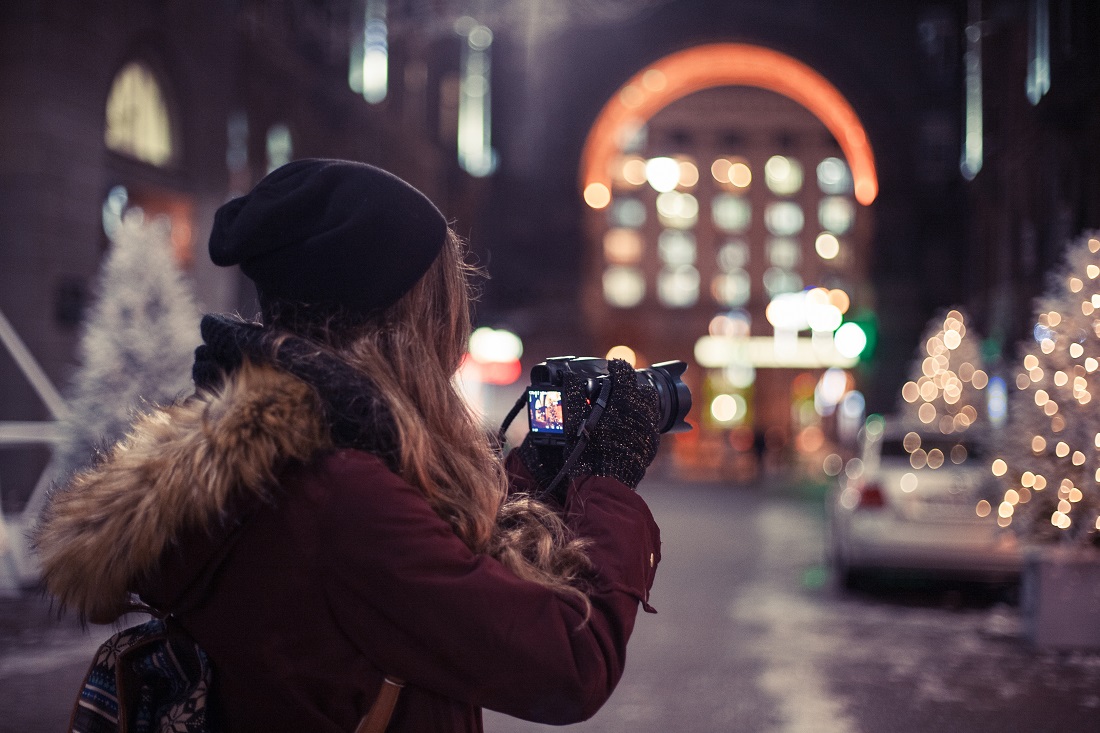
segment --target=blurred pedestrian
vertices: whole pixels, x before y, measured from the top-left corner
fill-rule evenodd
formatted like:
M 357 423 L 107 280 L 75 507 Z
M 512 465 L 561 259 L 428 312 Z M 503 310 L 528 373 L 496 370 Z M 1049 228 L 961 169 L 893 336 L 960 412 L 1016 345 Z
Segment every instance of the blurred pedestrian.
M 460 241 L 428 198 L 402 180 L 370 165 L 342 161 L 300 160 L 271 172 L 252 192 L 219 208 L 210 241 L 211 258 L 219 266 L 240 265 L 260 293 L 261 322 L 207 315 L 193 371 L 195 395 L 137 419 L 126 438 L 53 497 L 36 536 L 47 589 L 96 624 L 117 621 L 136 597 L 159 613 L 172 614 L 213 663 L 212 711 L 228 731 L 352 731 L 389 679 L 403 684 L 388 731 L 480 731 L 482 706 L 543 723 L 566 724 L 592 716 L 618 683 L 639 603 L 645 607 L 659 557 L 659 532 L 643 500 L 633 491 L 657 449 L 656 393 L 640 387 L 626 363 L 612 363 L 612 400 L 578 465 L 587 473 L 572 477 L 559 498 L 540 493 L 560 466 L 562 453 L 525 443 L 502 460 L 455 388 L 454 376 L 470 336 L 470 276 Z M 576 417 L 588 408 L 579 389 L 568 389 L 567 407 Z

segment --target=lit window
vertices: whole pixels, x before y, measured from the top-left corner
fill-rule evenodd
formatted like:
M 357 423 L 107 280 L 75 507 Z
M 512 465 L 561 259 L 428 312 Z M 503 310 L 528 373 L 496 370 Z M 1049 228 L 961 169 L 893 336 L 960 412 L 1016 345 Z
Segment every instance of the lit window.
M 493 41 L 492 31 L 486 26 L 478 24 L 468 17 L 464 16 L 456 21 L 455 30 L 467 39 L 461 50 L 461 74 L 457 128 L 457 146 L 458 160 L 463 169 L 477 177 L 489 175 L 495 169 L 496 161 L 495 151 L 491 148 L 491 45 Z
M 797 240 L 783 237 L 769 239 L 767 243 L 767 251 L 769 262 L 777 267 L 788 270 L 796 268 L 800 261 L 800 246 Z
M 695 187 L 699 180 L 699 173 L 698 168 L 693 160 L 686 158 L 678 159 L 679 171 L 680 172 L 678 185 L 687 188 Z
M 646 207 L 639 199 L 626 197 L 618 197 L 609 208 L 609 218 L 612 226 L 623 227 L 640 228 L 645 224 L 646 216 Z
M 747 199 L 728 193 L 719 193 L 712 199 L 712 217 L 715 224 L 719 229 L 728 232 L 742 232 L 747 229 L 751 222 L 751 205 Z
M 695 237 L 689 232 L 673 229 L 665 229 L 658 237 L 658 249 L 662 262 L 666 265 L 672 267 L 682 265 L 691 265 L 695 263 L 696 255 L 696 244 Z
M 1026 87 L 1027 98 L 1032 105 L 1036 105 L 1049 90 L 1050 86 L 1050 41 L 1049 0 L 1032 0 L 1031 4 Z
M 283 124 L 277 124 L 269 128 L 266 141 L 268 166 L 266 171 L 270 172 L 292 160 L 293 148 L 291 133 L 287 126 Z
M 698 219 L 699 206 L 697 198 L 691 194 L 674 191 L 658 194 L 656 201 L 656 206 L 659 220 L 664 226 L 685 229 L 693 227 Z
M 604 253 L 606 261 L 613 264 L 634 264 L 639 262 L 641 258 L 642 244 L 641 236 L 636 230 L 627 228 L 615 228 L 609 230 L 604 236 Z
M 769 232 L 776 236 L 791 236 L 800 232 L 804 224 L 804 216 L 801 207 L 796 203 L 787 201 L 771 202 L 765 210 L 765 223 Z
M 735 307 L 741 306 L 747 303 L 751 294 L 751 278 L 746 271 L 738 269 L 727 273 L 723 273 L 715 276 L 712 282 L 712 293 L 716 301 L 726 306 Z
M 603 287 L 605 300 L 614 307 L 627 308 L 635 306 L 642 301 L 645 294 L 645 282 L 641 270 L 634 267 L 614 266 L 606 269 L 603 276 Z
M 823 232 L 817 236 L 815 243 L 815 249 L 821 258 L 827 260 L 831 260 L 835 258 L 840 254 L 841 246 L 839 241 L 833 233 Z
M 750 186 L 752 179 L 751 169 L 746 161 L 742 159 L 736 158 L 732 160 L 730 168 L 728 172 L 728 179 L 732 185 L 739 189 L 745 189 Z
M 848 167 L 844 161 L 833 156 L 822 160 L 817 169 L 818 186 L 823 193 L 830 194 L 843 194 L 850 193 L 852 189 L 852 178 Z
M 770 158 L 765 165 L 765 182 L 769 189 L 777 195 L 786 196 L 795 193 L 802 187 L 803 179 L 802 165 L 795 159 L 778 155 Z
M 851 200 L 842 196 L 829 196 L 821 200 L 818 211 L 819 222 L 825 230 L 838 234 L 843 234 L 850 230 L 854 221 L 855 211 Z
M 751 184 L 752 176 L 751 170 L 746 160 L 739 157 L 722 157 L 714 160 L 711 166 L 711 172 L 714 179 L 721 184 L 731 184 L 737 192 L 742 192 Z
M 645 160 L 637 156 L 628 156 L 621 159 L 619 166 L 616 167 L 616 183 L 632 187 L 637 187 L 647 182 Z
M 679 162 L 671 157 L 657 157 L 647 160 L 646 165 L 646 178 L 652 188 L 659 192 L 664 193 L 673 191 L 680 184 L 681 172 Z
M 164 95 L 151 70 L 142 63 L 132 62 L 122 68 L 114 79 L 107 101 L 106 114 L 105 143 L 110 149 L 156 166 L 163 166 L 170 162 L 174 153 L 170 120 Z
M 770 296 L 801 291 L 803 284 L 802 279 L 797 273 L 784 270 L 778 267 L 771 267 L 763 274 L 763 282 L 766 290 Z
M 749 245 L 743 240 L 733 240 L 727 242 L 719 249 L 718 256 L 718 264 L 720 269 L 724 272 L 732 272 L 746 267 L 749 260 Z
M 697 270 L 688 264 L 671 269 L 664 269 L 658 276 L 658 295 L 662 303 L 667 306 L 676 308 L 693 306 L 698 300 L 700 278 Z
M 348 85 L 372 104 L 381 102 L 387 96 L 388 78 L 388 35 L 385 0 L 366 0 L 363 31 L 355 36 L 351 43 Z

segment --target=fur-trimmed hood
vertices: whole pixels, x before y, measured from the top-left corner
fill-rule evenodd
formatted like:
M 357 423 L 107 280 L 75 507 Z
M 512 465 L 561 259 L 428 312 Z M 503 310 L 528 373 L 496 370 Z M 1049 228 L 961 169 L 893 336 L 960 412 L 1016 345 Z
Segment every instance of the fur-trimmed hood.
M 53 493 L 33 538 L 40 559 L 45 587 L 66 608 L 74 608 L 90 621 L 101 623 L 113 621 L 127 609 L 131 589 L 154 569 L 162 555 L 186 532 L 221 527 L 235 503 L 252 498 L 270 499 L 276 485 L 276 473 L 289 462 L 305 462 L 330 446 L 329 432 L 318 397 L 309 385 L 276 368 L 245 364 L 215 390 L 201 391 L 177 404 L 145 414 L 136 421 L 125 438 L 112 447 L 102 462 L 76 475 L 67 485 Z

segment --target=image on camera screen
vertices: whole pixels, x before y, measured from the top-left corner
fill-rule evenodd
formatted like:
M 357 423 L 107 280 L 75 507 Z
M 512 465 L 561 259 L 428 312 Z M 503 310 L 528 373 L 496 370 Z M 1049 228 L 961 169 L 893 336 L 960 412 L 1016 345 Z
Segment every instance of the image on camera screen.
M 562 403 L 562 393 L 558 390 L 538 390 L 532 389 L 528 391 L 529 405 L 529 422 L 531 433 L 543 433 L 564 434 Z

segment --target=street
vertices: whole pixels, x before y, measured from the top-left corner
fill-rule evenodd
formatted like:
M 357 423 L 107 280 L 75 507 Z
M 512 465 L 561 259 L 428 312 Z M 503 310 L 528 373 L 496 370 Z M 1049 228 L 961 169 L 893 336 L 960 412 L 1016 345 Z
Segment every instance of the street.
M 822 565 L 822 504 L 753 488 L 650 483 L 640 487 L 662 529 L 663 557 L 651 599 L 659 614 L 641 615 L 631 643 L 625 676 L 609 702 L 591 721 L 564 730 L 645 733 L 691 732 L 872 733 L 1090 732 L 1100 730 L 1100 654 L 1036 652 L 1021 639 L 1018 610 L 984 589 L 936 586 L 872 588 L 854 595 L 836 590 Z M 523 733 L 558 730 L 485 713 L 488 733 Z
M 608 704 L 589 722 L 563 730 L 642 733 L 751 731 L 783 733 L 1067 732 L 1100 730 L 1100 654 L 1033 651 L 1021 637 L 1018 609 L 993 592 L 963 587 L 928 586 L 872 587 L 854 594 L 836 590 L 822 565 L 822 513 L 820 499 L 762 487 L 734 487 L 649 480 L 640 487 L 663 530 L 663 559 L 651 600 L 659 614 L 641 614 L 631 643 L 626 675 Z M 0 599 L 0 732 L 62 731 L 75 690 L 96 645 L 111 632 L 103 626 L 82 632 L 71 618 L 58 623 L 40 598 Z M 487 733 L 527 733 L 562 729 L 526 723 L 486 712 Z

